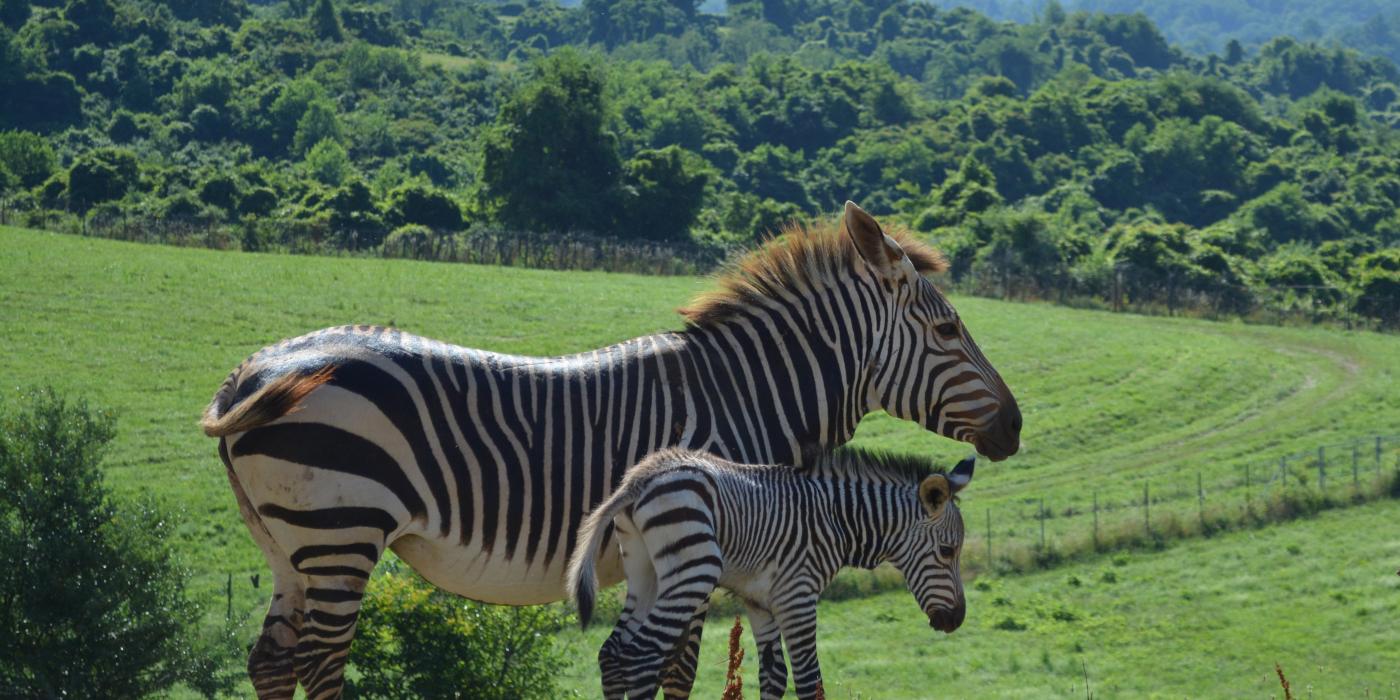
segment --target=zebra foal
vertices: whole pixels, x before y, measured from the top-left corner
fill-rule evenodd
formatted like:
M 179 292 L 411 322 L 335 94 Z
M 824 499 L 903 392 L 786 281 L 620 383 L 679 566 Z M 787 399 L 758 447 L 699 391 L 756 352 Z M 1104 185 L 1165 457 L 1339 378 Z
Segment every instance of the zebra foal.
M 965 530 L 954 496 L 972 479 L 975 457 L 969 457 L 945 475 L 922 459 L 845 449 L 819 457 L 806 468 L 742 465 L 700 452 L 673 449 L 659 452 L 630 470 L 614 494 L 588 517 L 580 532 L 580 545 L 570 563 L 569 586 L 585 626 L 592 614 L 597 589 L 596 560 L 611 530 L 619 543 L 628 590 L 622 617 L 598 654 L 605 698 L 653 698 L 664 665 L 684 648 L 686 628 L 716 586 L 727 588 L 744 601 L 759 653 L 761 698 L 781 698 L 788 682 L 781 646 L 785 639 L 799 698 L 816 698 L 822 685 L 816 650 L 816 605 L 821 592 L 843 566 L 870 568 L 888 560 L 899 570 L 934 629 L 951 633 L 961 625 L 966 610 L 958 563 Z

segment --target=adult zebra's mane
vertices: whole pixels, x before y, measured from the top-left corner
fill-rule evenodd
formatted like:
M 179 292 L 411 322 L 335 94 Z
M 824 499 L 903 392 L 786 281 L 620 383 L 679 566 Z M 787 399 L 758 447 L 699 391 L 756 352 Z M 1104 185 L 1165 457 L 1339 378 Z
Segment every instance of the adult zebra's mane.
M 723 267 L 716 277 L 716 289 L 703 293 L 680 311 L 690 327 L 708 326 L 728 319 L 766 299 L 822 287 L 864 264 L 853 242 L 838 224 L 804 225 L 793 223 L 785 226 L 778 235 Z M 885 232 L 902 247 L 917 270 L 924 274 L 944 271 L 947 267 L 946 258 L 939 252 L 901 229 Z

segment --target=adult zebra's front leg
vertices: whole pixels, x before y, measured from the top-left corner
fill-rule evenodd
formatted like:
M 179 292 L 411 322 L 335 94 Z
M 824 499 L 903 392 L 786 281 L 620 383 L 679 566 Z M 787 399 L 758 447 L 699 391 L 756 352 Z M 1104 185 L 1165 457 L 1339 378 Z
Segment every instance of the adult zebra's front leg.
M 710 601 L 708 596 L 697 610 L 689 625 L 683 645 L 678 648 L 664 671 L 662 684 L 663 696 L 667 698 L 689 698 L 696 677 L 701 639 Z

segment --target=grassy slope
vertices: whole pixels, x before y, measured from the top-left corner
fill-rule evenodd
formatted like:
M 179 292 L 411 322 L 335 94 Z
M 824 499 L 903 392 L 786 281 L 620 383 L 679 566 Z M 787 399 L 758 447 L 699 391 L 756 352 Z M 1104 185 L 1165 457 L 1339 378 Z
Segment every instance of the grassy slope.
M 411 262 L 256 255 L 135 245 L 0 228 L 0 377 L 4 391 L 45 383 L 82 394 L 120 414 L 120 435 L 110 460 L 111 482 L 124 493 L 155 493 L 188 513 L 180 533 L 202 586 L 221 589 L 225 572 L 241 576 L 264 570 L 239 521 L 211 443 L 193 427 L 199 413 L 229 368 L 264 344 L 329 324 L 390 321 L 408 330 L 481 348 L 548 355 L 580 350 L 679 325 L 671 310 L 708 284 L 698 279 L 518 270 Z M 1090 490 L 1101 489 L 1105 503 L 1138 497 L 1143 478 L 1159 489 L 1194 487 L 1195 472 L 1202 469 L 1209 484 L 1235 476 L 1242 463 L 1359 435 L 1400 433 L 1400 342 L 1395 337 L 1317 329 L 1288 329 L 1120 315 L 967 298 L 956 302 L 979 341 L 1020 397 L 1026 417 L 1025 448 L 1014 460 L 981 469 L 971 512 L 986 507 L 1010 515 L 1041 495 L 1055 507 L 1086 505 Z M 956 458 L 967 449 L 884 416 L 871 416 L 856 438 L 865 443 Z M 259 593 L 239 585 L 237 606 L 252 610 Z M 1051 534 L 1069 521 L 1052 521 Z
M 1395 669 L 1400 660 L 1400 633 L 1393 623 L 1400 606 L 1400 580 L 1395 573 L 1400 541 L 1392 535 L 1400 506 L 1389 502 L 1322 514 L 1317 519 L 1185 543 L 1161 553 L 1104 557 L 1065 569 L 999 579 L 984 577 L 968 589 L 968 622 L 950 637 L 930 630 L 908 592 L 896 591 L 860 600 L 821 604 L 819 646 L 829 698 L 1087 697 L 1082 679 L 1087 670 L 1093 697 L 1282 697 L 1272 667 L 1277 660 L 1289 675 L 1296 697 L 1398 697 Z M 609 630 L 598 627 L 563 635 L 574 662 L 560 677 L 585 698 L 598 693 L 594 654 Z M 716 697 L 723 685 L 729 620 L 714 620 L 707 628 L 696 697 Z M 746 630 L 745 688 L 757 687 L 755 653 Z M 1002 629 L 1010 619 L 1025 630 Z

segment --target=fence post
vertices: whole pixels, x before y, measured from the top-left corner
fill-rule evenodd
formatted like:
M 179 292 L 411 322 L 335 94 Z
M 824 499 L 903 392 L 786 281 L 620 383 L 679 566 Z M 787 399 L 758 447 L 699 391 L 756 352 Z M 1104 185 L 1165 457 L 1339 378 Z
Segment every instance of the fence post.
M 1043 496 L 1039 502 L 1040 516 L 1040 548 L 1043 552 L 1045 548 L 1045 521 L 1046 515 Z
M 1375 441 L 1375 463 L 1377 472 L 1379 472 L 1381 468 L 1382 452 L 1382 439 L 1380 436 L 1376 436 Z
M 1144 507 L 1144 513 L 1145 533 L 1150 535 L 1150 505 L 1149 484 L 1144 482 L 1144 497 L 1143 501 Z
M 1318 447 L 1318 468 L 1319 490 L 1325 490 L 1325 481 L 1326 477 L 1325 472 L 1325 456 L 1324 447 Z
M 1093 542 L 1095 551 L 1099 551 L 1099 515 L 1097 491 L 1094 491 L 1093 496 Z
M 1280 457 L 1280 481 L 1283 488 L 1287 488 L 1287 478 L 1288 474 L 1287 469 L 1287 456 Z
M 1203 479 L 1202 474 L 1198 469 L 1198 517 L 1203 527 L 1205 523 L 1203 510 L 1204 508 L 1204 502 Z
M 1246 509 L 1249 510 L 1251 503 L 1251 483 L 1250 466 L 1248 462 L 1245 463 L 1245 487 Z
M 1352 461 L 1353 481 L 1354 489 L 1359 489 L 1359 448 L 1353 444 L 1352 457 Z
M 232 621 L 232 574 L 230 571 L 227 575 L 226 588 L 226 621 Z
M 987 533 L 987 556 L 989 569 L 993 561 L 992 534 L 992 521 L 989 507 L 986 511 Z

